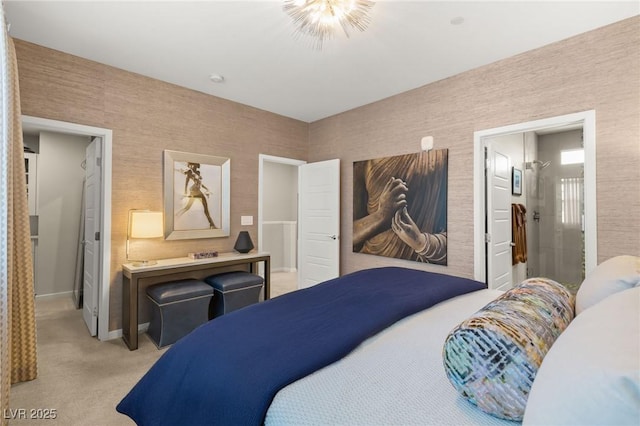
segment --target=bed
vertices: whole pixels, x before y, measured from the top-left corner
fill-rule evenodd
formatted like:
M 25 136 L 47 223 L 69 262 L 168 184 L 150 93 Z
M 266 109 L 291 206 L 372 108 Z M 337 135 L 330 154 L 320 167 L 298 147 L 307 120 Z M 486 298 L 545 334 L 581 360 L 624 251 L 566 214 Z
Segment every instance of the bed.
M 516 291 L 504 293 L 487 289 L 484 284 L 461 278 L 402 268 L 379 268 L 358 272 L 240 310 L 205 324 L 172 346 L 119 404 L 116 409 L 140 424 L 260 424 L 272 425 L 325 424 L 519 424 L 523 415 L 514 422 L 502 413 L 491 413 L 477 397 L 489 392 L 460 387 L 452 368 L 446 361 L 448 344 L 471 321 L 476 328 L 478 321 L 519 304 L 534 293 L 546 313 L 547 328 L 555 329 L 553 350 L 544 350 L 531 378 L 532 385 L 523 392 L 527 400 L 524 424 L 580 424 L 585 410 L 598 401 L 598 411 L 590 418 L 610 424 L 639 424 L 640 402 L 638 305 L 640 301 L 640 258 L 629 256 L 608 268 L 590 285 L 585 279 L 583 300 L 577 304 L 583 312 L 572 322 L 574 298 L 570 298 L 570 318 L 567 300 L 545 281 L 526 284 Z M 601 333 L 606 345 L 602 346 L 594 326 L 605 323 L 608 328 Z M 623 357 L 608 359 L 621 351 L 610 351 L 611 346 L 624 348 Z M 611 384 L 602 380 L 613 365 Z M 598 365 L 596 378 L 586 373 L 594 369 L 590 362 Z M 565 310 L 565 316 L 559 320 L 555 312 Z M 583 348 L 594 342 L 600 350 Z M 557 380 L 559 372 L 571 380 Z M 587 354 L 576 360 L 576 351 Z M 482 332 L 496 333 L 487 326 Z

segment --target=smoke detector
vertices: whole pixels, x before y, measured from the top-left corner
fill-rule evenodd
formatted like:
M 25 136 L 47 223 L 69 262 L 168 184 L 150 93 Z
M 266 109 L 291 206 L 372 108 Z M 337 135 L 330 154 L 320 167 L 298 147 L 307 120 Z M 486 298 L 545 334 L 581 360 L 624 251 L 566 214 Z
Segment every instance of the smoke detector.
M 216 83 L 220 83 L 224 82 L 224 78 L 223 76 L 219 74 L 214 73 L 209 76 L 209 77 L 212 82 Z

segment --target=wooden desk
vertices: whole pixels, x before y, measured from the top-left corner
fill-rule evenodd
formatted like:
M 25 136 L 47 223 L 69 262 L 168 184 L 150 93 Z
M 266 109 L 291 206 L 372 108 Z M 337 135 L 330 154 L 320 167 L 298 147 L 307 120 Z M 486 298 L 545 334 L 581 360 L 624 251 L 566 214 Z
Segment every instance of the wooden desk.
M 138 346 L 139 298 L 139 289 L 142 281 L 147 284 L 165 282 L 189 278 L 202 279 L 217 272 L 245 269 L 252 273 L 257 273 L 256 265 L 260 262 L 264 262 L 264 300 L 270 299 L 270 254 L 261 252 L 244 254 L 234 253 L 221 253 L 214 258 L 194 260 L 187 257 L 179 258 L 158 260 L 156 264 L 149 266 L 135 266 L 131 263 L 123 265 L 123 314 L 122 321 L 123 339 L 130 350 L 136 350 Z

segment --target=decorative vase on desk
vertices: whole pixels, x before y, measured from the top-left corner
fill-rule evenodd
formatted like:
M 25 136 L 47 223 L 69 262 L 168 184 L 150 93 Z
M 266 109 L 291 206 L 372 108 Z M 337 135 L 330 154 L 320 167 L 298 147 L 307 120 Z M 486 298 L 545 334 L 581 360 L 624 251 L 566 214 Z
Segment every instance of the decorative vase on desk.
M 240 232 L 233 248 L 240 253 L 247 253 L 254 248 L 253 244 L 248 231 L 240 231 Z

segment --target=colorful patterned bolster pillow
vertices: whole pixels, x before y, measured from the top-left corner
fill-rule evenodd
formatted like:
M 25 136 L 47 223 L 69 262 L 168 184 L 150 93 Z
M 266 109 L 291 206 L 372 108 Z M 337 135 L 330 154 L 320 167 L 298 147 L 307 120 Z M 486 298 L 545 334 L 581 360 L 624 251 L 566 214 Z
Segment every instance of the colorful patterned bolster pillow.
M 537 371 L 554 341 L 568 325 L 574 316 L 574 298 L 563 286 L 552 280 L 541 278 L 532 278 L 509 290 L 464 321 L 451 331 L 444 344 L 443 358 L 446 375 L 456 390 L 464 397 L 484 411 L 499 418 L 522 421 L 528 396 Z

